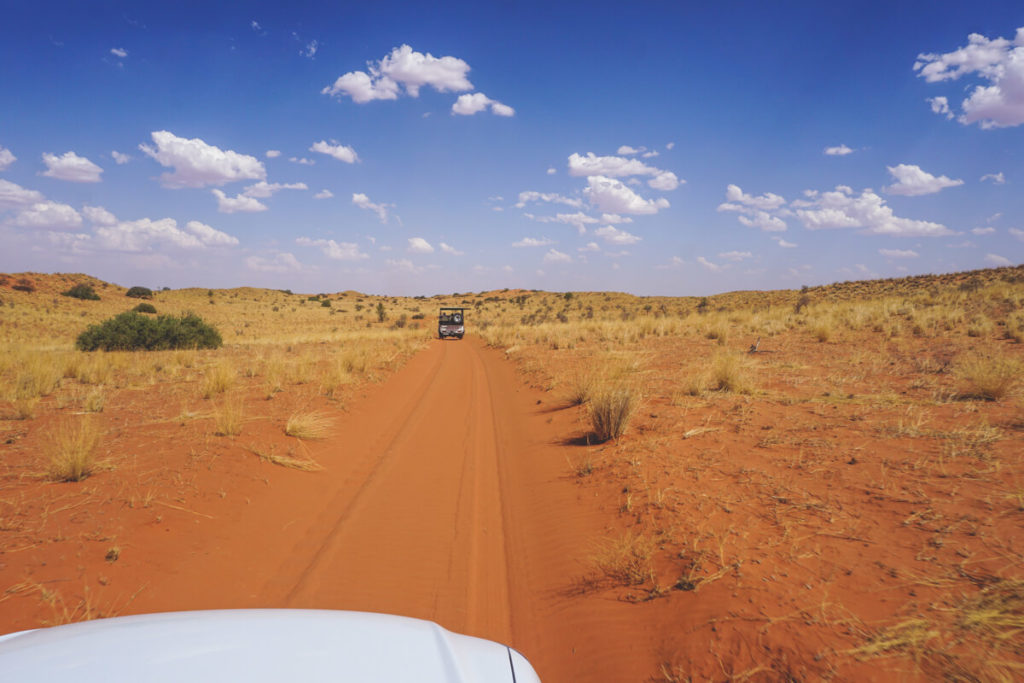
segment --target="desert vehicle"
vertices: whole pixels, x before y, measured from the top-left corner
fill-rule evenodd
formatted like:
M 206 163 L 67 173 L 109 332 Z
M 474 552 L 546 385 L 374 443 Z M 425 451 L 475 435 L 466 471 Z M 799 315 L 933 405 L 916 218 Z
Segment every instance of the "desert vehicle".
M 483 682 L 522 683 L 540 682 L 533 668 L 519 652 L 496 642 L 449 632 L 434 622 L 384 614 L 327 610 L 245 609 L 151 614 L 102 619 L 21 632 L 0 636 L 0 678 L 6 681 L 188 681 L 195 683 L 230 680 L 255 682 L 306 681 L 359 681 L 443 683 Z
M 444 339 L 448 337 L 455 337 L 461 340 L 465 332 L 464 319 L 464 308 L 448 307 L 442 307 L 439 314 L 438 333 L 440 339 Z

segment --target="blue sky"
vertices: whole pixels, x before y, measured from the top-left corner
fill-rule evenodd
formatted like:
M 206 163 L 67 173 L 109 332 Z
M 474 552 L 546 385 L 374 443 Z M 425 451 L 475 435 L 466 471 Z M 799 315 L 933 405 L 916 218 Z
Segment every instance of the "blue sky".
M 27 3 L 2 1 L 0 55 L 0 271 L 83 272 L 127 286 L 266 287 L 414 295 L 513 287 L 687 296 L 1024 263 L 1024 5 L 1017 3 L 447 3 L 441 10 L 418 3 Z

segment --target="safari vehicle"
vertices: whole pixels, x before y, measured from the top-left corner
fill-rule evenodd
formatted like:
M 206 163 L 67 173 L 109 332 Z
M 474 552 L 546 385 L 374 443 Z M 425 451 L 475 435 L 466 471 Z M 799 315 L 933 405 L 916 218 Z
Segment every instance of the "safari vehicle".
M 455 337 L 461 340 L 465 332 L 464 319 L 464 308 L 448 307 L 441 307 L 439 316 L 438 333 L 440 339 L 444 339 L 448 337 Z
M 433 622 L 385 614 L 325 610 L 249 609 L 151 614 L 104 619 L 38 629 L 0 636 L 0 680 L 24 683 L 44 682 L 177 681 L 208 683 L 225 680 L 252 683 L 288 681 L 357 681 L 439 683 L 540 683 L 535 670 L 519 652 L 496 642 L 450 632 Z

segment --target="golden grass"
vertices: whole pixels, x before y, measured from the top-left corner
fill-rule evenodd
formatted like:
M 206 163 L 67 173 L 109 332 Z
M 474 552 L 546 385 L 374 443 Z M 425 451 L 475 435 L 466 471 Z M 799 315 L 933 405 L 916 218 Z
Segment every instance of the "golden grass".
M 52 431 L 47 447 L 48 455 L 48 472 L 50 477 L 58 481 L 78 482 L 92 474 L 95 464 L 94 453 L 100 438 L 100 431 L 95 422 L 87 416 L 78 419 L 63 421 Z
M 234 436 L 240 434 L 244 418 L 244 404 L 241 396 L 227 396 L 213 408 L 213 417 L 215 428 L 215 434 L 219 436 Z
M 959 394 L 961 398 L 970 398 L 997 401 L 1009 396 L 1019 383 L 1022 370 L 1021 363 L 1015 359 L 1004 356 L 992 355 L 993 356 L 972 358 L 958 365 L 955 371 L 959 381 Z
M 236 376 L 235 370 L 225 362 L 221 362 L 206 369 L 201 387 L 203 397 L 208 399 L 220 394 L 224 393 L 234 384 Z
M 748 365 L 745 357 L 738 353 L 724 351 L 717 354 L 713 360 L 706 383 L 707 388 L 713 391 L 720 391 L 746 394 L 752 391 L 752 382 Z
M 262 460 L 280 466 L 301 471 L 313 472 L 324 470 L 323 466 L 310 458 L 298 458 L 291 455 L 280 455 L 276 453 L 273 445 L 268 449 L 263 449 L 251 444 L 248 448 L 251 452 Z
M 328 435 L 334 423 L 334 418 L 323 413 L 315 412 L 295 412 L 289 418 L 285 427 L 285 434 L 302 439 L 322 439 Z
M 626 430 L 639 405 L 641 393 L 635 383 L 624 379 L 613 379 L 596 382 L 590 391 L 588 405 L 592 427 L 596 438 L 602 442 L 611 439 L 618 439 Z
M 653 539 L 642 534 L 627 533 L 619 537 L 601 542 L 591 558 L 591 563 L 602 575 L 616 583 L 624 585 L 640 585 L 654 578 L 652 558 L 656 545 Z

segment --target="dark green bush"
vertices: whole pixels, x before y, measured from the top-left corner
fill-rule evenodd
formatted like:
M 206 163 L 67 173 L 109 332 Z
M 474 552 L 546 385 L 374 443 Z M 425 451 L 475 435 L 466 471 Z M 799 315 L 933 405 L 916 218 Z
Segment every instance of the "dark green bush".
M 153 291 L 148 288 L 140 286 L 133 286 L 126 292 L 126 296 L 133 298 L 151 299 L 153 296 Z
M 100 300 L 99 296 L 94 290 L 92 286 L 87 284 L 77 284 L 68 290 L 63 292 L 61 295 L 83 300 Z
M 324 307 L 331 307 L 331 301 L 328 299 L 324 299 L 322 300 L 321 301 L 321 306 Z
M 139 304 L 131 310 L 136 312 L 143 313 L 155 314 L 157 312 L 155 307 L 152 304 L 143 302 Z
M 150 350 L 218 348 L 222 345 L 222 338 L 218 331 L 195 314 L 188 313 L 180 317 L 167 315 L 151 318 L 134 311 L 127 311 L 99 324 L 90 326 L 76 339 L 76 347 L 83 351 L 106 350 Z

